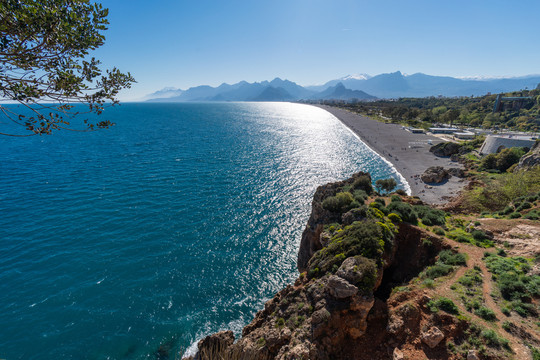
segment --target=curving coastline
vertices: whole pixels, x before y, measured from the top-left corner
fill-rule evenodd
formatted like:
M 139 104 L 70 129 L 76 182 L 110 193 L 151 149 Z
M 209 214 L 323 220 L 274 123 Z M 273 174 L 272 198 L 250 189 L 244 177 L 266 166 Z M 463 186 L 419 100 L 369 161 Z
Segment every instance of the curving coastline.
M 432 166 L 455 167 L 462 167 L 459 163 L 452 161 L 448 158 L 435 157 L 429 150 L 432 145 L 428 143 L 436 144 L 443 141 L 435 136 L 424 134 L 414 134 L 406 130 L 401 125 L 383 123 L 339 108 L 322 105 L 313 105 L 326 111 L 333 115 L 352 131 L 368 146 L 391 164 L 408 183 L 413 196 L 418 196 L 424 202 L 437 205 L 446 203 L 448 199 L 455 196 L 467 184 L 464 180 L 454 177 L 450 178 L 447 182 L 436 185 L 428 185 L 422 182 L 419 177 L 426 169 Z

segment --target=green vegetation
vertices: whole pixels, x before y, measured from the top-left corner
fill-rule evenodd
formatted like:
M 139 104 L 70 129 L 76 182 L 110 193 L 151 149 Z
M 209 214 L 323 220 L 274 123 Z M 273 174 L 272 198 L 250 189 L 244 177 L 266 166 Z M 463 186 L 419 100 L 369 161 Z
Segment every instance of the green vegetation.
M 393 178 L 389 178 L 387 179 L 380 179 L 376 181 L 376 187 L 378 192 L 382 192 L 380 191 L 383 190 L 388 193 L 392 191 L 397 185 L 397 181 Z
M 363 277 L 359 279 L 357 285 L 362 290 L 368 291 L 372 289 L 375 283 L 377 271 L 377 263 L 380 264 L 384 250 L 386 242 L 391 242 L 393 237 L 393 233 L 385 224 L 366 219 L 366 220 L 356 222 L 340 231 L 332 238 L 328 246 L 318 251 L 310 260 L 308 264 L 308 278 L 320 277 L 329 272 L 335 272 L 346 258 L 355 256 L 360 263 L 358 271 L 362 273 Z
M 431 300 L 426 304 L 428 308 L 429 308 L 431 312 L 437 312 L 440 310 L 442 310 L 448 313 L 457 315 L 458 313 L 459 315 L 459 310 L 452 300 L 444 297 L 441 297 L 435 300 Z
M 449 274 L 454 271 L 456 266 L 461 266 L 466 265 L 466 256 L 460 253 L 455 253 L 450 250 L 444 250 L 439 253 L 438 258 L 434 265 L 428 267 L 422 272 L 418 275 L 422 279 L 435 279 Z
M 417 216 L 418 216 L 411 205 L 407 203 L 399 201 L 393 201 L 387 206 L 387 210 L 400 216 L 400 218 L 404 221 L 414 225 L 418 224 Z
M 484 301 L 482 291 L 482 287 L 483 281 L 480 269 L 476 267 L 469 270 L 463 276 L 458 279 L 457 283 L 453 284 L 451 288 L 458 294 L 461 301 L 469 312 L 475 312 L 476 315 L 486 318 L 483 316 L 490 317 L 489 312 L 490 310 L 483 306 Z
M 540 296 L 540 275 L 529 274 L 531 267 L 531 262 L 523 257 L 505 257 L 490 253 L 485 253 L 484 260 L 496 283 L 502 297 L 506 301 L 502 304 L 509 309 L 514 311 L 524 317 L 531 315 L 538 316 L 538 308 L 530 301 Z
M 417 214 L 417 215 L 421 220 L 423 224 L 427 226 L 440 225 L 440 226 L 445 225 L 446 221 L 446 214 L 443 210 L 434 209 L 428 206 L 422 205 L 414 205 L 414 210 Z
M 462 227 L 453 228 L 445 234 L 447 237 L 453 240 L 464 243 L 469 243 L 476 246 L 485 248 L 494 247 L 493 241 L 491 241 L 483 231 L 479 230 L 474 230 L 470 232 L 465 231 Z
M 103 33 L 107 28 L 108 10 L 103 8 L 101 4 L 82 0 L 48 0 L 45 6 L 42 2 L 29 0 L 3 1 L 0 7 L 1 29 L 0 52 L 0 84 L 3 99 L 16 101 L 32 108 L 31 115 L 17 114 L 0 106 L 0 111 L 10 119 L 15 127 L 7 127 L 8 131 L 24 130 L 24 136 L 50 134 L 56 130 L 70 128 L 69 117 L 78 113 L 73 108 L 73 103 L 80 103 L 88 105 L 87 112 L 100 115 L 106 102 L 118 103 L 116 97 L 121 88 L 129 88 L 134 79 L 129 73 L 123 74 L 117 69 L 103 71 L 98 60 L 89 56 L 89 52 L 103 46 L 105 38 Z M 86 120 L 81 125 L 85 131 L 114 125 L 108 120 Z M 11 133 L 7 135 L 22 135 Z
M 509 148 L 501 150 L 499 153 L 486 155 L 480 162 L 480 169 L 489 171 L 490 170 L 496 170 L 500 172 L 504 172 L 508 170 L 512 165 L 517 164 L 522 156 L 526 154 L 529 150 L 528 148 L 516 147 L 514 148 Z
M 496 95 L 490 95 L 479 97 L 442 98 L 403 98 L 396 100 L 383 100 L 342 105 L 351 111 L 388 121 L 402 123 L 410 126 L 427 128 L 439 123 L 488 128 L 505 128 L 524 131 L 538 131 L 540 127 L 540 105 L 536 99 L 540 94 L 540 89 L 525 90 L 508 93 L 504 96 L 532 97 L 525 101 L 520 108 L 515 108 L 509 104 L 501 112 L 493 113 Z
M 489 213 L 496 212 L 501 216 L 517 217 L 522 216 L 511 216 L 519 206 L 515 206 L 514 201 L 521 205 L 520 200 L 528 197 L 535 198 L 540 190 L 540 166 L 527 170 L 514 173 L 492 174 L 489 177 L 482 173 L 477 175 L 487 186 L 479 187 L 464 192 L 464 207 L 473 211 L 478 212 L 488 211 Z M 522 208 L 520 211 L 526 210 Z

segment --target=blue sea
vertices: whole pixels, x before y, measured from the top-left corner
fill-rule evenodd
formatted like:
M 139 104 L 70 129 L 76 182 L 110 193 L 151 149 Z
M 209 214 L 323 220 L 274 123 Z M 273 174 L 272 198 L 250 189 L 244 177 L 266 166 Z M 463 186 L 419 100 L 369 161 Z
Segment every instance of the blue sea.
M 23 138 L 0 137 L 0 359 L 176 359 L 205 335 L 230 328 L 238 334 L 268 299 L 297 276 L 296 261 L 300 238 L 310 213 L 312 197 L 318 185 L 347 178 L 356 171 L 370 171 L 374 180 L 393 176 L 405 187 L 397 173 L 332 115 L 316 107 L 286 103 L 205 103 L 171 104 L 128 103 L 107 110 L 104 116 L 117 124 L 113 128 L 87 133 L 60 131 L 52 135 Z

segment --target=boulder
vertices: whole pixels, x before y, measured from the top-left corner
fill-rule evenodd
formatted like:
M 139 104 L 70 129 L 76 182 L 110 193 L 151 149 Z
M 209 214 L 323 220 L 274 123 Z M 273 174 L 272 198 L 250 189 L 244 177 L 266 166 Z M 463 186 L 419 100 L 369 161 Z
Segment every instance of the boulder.
M 439 166 L 432 166 L 427 169 L 421 176 L 422 181 L 426 183 L 431 183 L 436 184 L 441 183 L 447 179 L 451 177 L 451 176 L 443 167 Z
M 455 154 L 458 154 L 461 150 L 461 145 L 457 143 L 449 142 L 445 142 L 438 144 L 431 147 L 429 151 L 433 153 L 435 155 L 441 157 L 449 157 Z
M 362 256 L 353 256 L 355 257 L 350 257 L 344 260 L 336 273 L 336 275 L 344 279 L 349 283 L 356 286 L 360 286 L 364 284 L 368 284 L 370 278 L 374 278 L 376 275 L 376 266 L 373 260 L 368 259 Z
M 421 335 L 421 339 L 425 344 L 431 348 L 433 348 L 437 346 L 444 338 L 444 334 L 436 327 L 432 327 L 427 331 L 422 333 Z
M 351 284 L 347 280 L 335 275 L 329 277 L 327 285 L 328 292 L 334 297 L 338 299 L 342 299 L 350 297 L 357 293 L 358 289 L 357 287 Z
M 464 173 L 463 169 L 459 168 L 450 168 L 446 171 L 451 175 L 459 178 L 463 178 L 465 177 L 465 173 Z

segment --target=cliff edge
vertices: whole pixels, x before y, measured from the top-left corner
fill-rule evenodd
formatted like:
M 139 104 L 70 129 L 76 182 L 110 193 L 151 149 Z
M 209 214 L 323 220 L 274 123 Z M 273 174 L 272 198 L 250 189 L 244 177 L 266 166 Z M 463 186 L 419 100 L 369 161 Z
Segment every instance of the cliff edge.
M 319 187 L 314 196 L 311 215 L 302 236 L 298 257 L 299 276 L 295 282 L 277 293 L 242 331 L 242 337 L 236 341 L 231 331 L 220 332 L 200 340 L 194 359 L 357 359 L 361 360 L 388 359 L 530 359 L 540 342 L 540 337 L 532 320 L 518 321 L 510 310 L 506 316 L 492 297 L 497 291 L 491 276 L 495 273 L 490 264 L 508 259 L 501 253 L 485 252 L 484 248 L 493 246 L 493 235 L 462 219 L 456 220 L 451 215 L 423 204 L 416 198 L 394 194 L 390 197 L 381 197 L 373 191 L 369 174 L 357 173 L 349 179 Z M 540 283 L 540 276 L 533 274 L 523 282 Z M 539 298 L 534 289 L 527 295 L 532 304 Z M 533 318 L 539 316 L 533 306 L 525 306 Z

